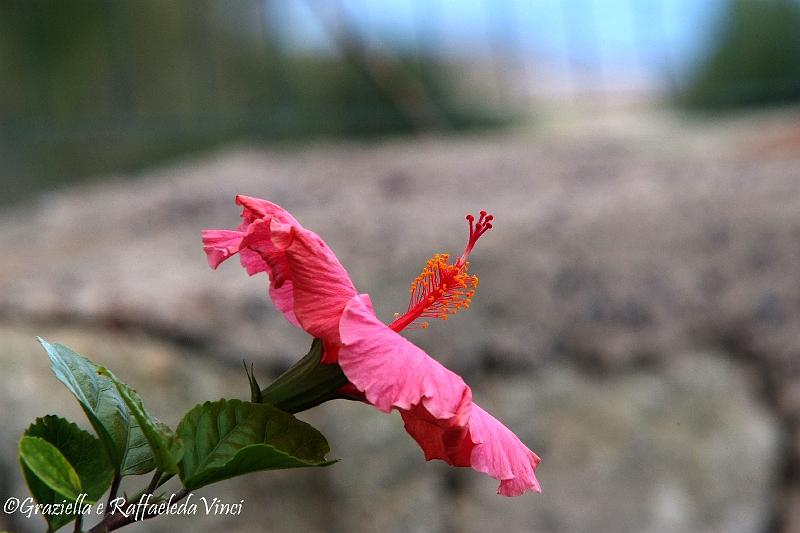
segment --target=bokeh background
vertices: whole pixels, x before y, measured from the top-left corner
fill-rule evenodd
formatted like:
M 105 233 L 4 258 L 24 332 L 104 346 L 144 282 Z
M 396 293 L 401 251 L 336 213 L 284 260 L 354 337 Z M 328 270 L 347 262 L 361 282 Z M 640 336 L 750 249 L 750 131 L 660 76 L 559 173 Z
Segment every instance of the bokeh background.
M 0 498 L 26 495 L 16 458 L 16 441 L 34 417 L 56 412 L 88 427 L 67 391 L 54 380 L 34 335 L 66 344 L 111 368 L 140 392 L 151 411 L 173 425 L 196 401 L 249 395 L 241 360 L 252 361 L 263 384 L 305 352 L 311 340 L 285 322 L 266 297 L 266 277 L 249 278 L 235 263 L 210 272 L 200 246 L 199 230 L 237 224 L 233 195 L 241 193 L 275 200 L 327 240 L 383 319 L 405 309 L 408 284 L 433 252 L 459 252 L 466 238 L 465 213 L 488 209 L 498 222 L 477 248 L 471 265 L 482 281 L 471 311 L 408 336 L 471 383 L 477 401 L 506 423 L 544 459 L 538 472 L 545 492 L 510 500 L 494 495 L 496 482 L 470 470 L 426 462 L 397 417 L 352 402 L 333 402 L 301 415 L 324 431 L 339 462 L 328 469 L 257 474 L 205 488 L 200 493 L 246 504 L 240 517 L 161 518 L 130 527 L 140 531 L 593 532 L 800 532 L 800 4 L 799 0 L 323 0 L 2 0 L 0 4 L 0 413 Z M 44 521 L 0 514 L 0 529 L 41 531 Z M 134 492 L 145 481 L 128 479 L 123 487 Z

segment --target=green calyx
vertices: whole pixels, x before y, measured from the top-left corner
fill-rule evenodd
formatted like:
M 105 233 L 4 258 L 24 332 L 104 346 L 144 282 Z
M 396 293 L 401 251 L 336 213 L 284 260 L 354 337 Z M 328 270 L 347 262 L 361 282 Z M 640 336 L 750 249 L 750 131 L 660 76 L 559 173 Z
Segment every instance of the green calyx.
M 323 345 L 321 339 L 315 339 L 308 353 L 273 382 L 261 391 L 261 400 L 289 413 L 297 413 L 314 407 L 330 400 L 344 398 L 338 391 L 349 382 L 338 364 L 322 364 Z

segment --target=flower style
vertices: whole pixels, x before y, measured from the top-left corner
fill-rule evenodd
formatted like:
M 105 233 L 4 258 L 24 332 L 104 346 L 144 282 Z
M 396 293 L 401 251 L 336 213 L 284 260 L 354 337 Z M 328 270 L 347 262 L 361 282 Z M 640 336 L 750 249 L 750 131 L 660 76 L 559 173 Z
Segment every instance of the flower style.
M 387 413 L 394 409 L 400 412 L 407 431 L 421 447 L 427 460 L 440 459 L 453 466 L 469 466 L 500 481 L 498 493 L 507 496 L 518 496 L 530 490 L 541 492 L 534 472 L 540 460 L 514 433 L 472 401 L 472 392 L 461 377 L 446 368 L 398 333 L 409 326 L 427 328 L 426 318 L 444 319 L 469 306 L 478 284 L 478 278 L 468 274 L 468 257 L 477 240 L 492 227 L 493 217 L 482 211 L 478 220 L 468 214 L 469 239 L 464 251 L 453 264 L 447 254 L 435 254 L 410 286 L 410 302 L 406 312 L 387 326 L 377 318 L 368 295 L 358 293 L 340 262 L 321 238 L 303 227 L 285 210 L 269 201 L 237 195 L 236 202 L 243 207 L 242 222 L 236 230 L 205 230 L 202 241 L 212 269 L 237 252 L 249 275 L 266 271 L 270 280 L 269 293 L 275 305 L 290 322 L 324 341 L 323 363 L 339 365 L 350 383 L 345 388 L 348 393 Z

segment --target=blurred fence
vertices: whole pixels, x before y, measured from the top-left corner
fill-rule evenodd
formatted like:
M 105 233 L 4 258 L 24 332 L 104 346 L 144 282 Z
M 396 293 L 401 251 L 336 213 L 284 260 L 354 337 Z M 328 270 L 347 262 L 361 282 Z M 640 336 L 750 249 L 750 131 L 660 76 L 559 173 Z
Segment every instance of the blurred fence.
M 589 103 L 593 110 L 607 108 L 622 99 L 680 95 L 713 41 L 722 38 L 733 5 L 756 6 L 748 16 L 759 18 L 760 7 L 769 3 L 800 10 L 800 0 L 443 0 L 234 0 L 226 3 L 209 0 L 74 0 L 5 0 L 0 3 L 0 178 L 9 198 L 73 177 L 137 168 L 163 158 L 237 138 L 294 139 L 312 136 L 364 136 L 435 129 L 451 130 L 498 124 L 550 103 Z M 789 96 L 800 93 L 800 80 L 768 72 L 764 75 Z M 755 25 L 754 42 L 773 40 L 777 34 L 770 25 Z M 729 86 L 712 83 L 706 91 L 741 93 L 749 84 L 736 82 Z M 794 43 L 800 34 L 787 16 L 787 28 L 778 28 Z M 797 58 L 778 42 L 778 52 L 790 69 Z M 742 57 L 753 56 L 751 64 L 764 64 L 745 42 Z M 724 72 L 730 62 L 723 58 L 717 71 Z

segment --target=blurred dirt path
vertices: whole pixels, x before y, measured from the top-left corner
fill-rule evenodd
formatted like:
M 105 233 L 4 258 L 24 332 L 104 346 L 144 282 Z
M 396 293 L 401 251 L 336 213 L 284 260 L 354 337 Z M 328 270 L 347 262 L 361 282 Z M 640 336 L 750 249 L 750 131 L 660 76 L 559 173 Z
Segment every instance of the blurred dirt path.
M 787 453 L 777 458 L 780 475 L 763 471 L 764 499 L 779 485 L 780 501 L 763 503 L 761 511 L 773 531 L 800 531 L 800 172 L 800 145 L 790 143 L 793 122 L 770 116 L 702 125 L 664 121 L 657 127 L 622 124 L 545 133 L 509 133 L 451 139 L 429 138 L 362 144 L 317 144 L 299 150 L 236 146 L 126 179 L 54 192 L 0 213 L 0 326 L 13 329 L 33 324 L 142 335 L 185 352 L 202 351 L 213 368 L 231 367 L 245 357 L 274 373 L 300 354 L 307 338 L 287 325 L 267 300 L 265 277 L 249 278 L 233 263 L 213 272 L 206 266 L 198 231 L 236 226 L 238 213 L 232 197 L 238 193 L 268 198 L 288 208 L 306 226 L 318 232 L 337 253 L 361 291 L 370 293 L 380 317 L 405 309 L 408 284 L 433 252 L 459 252 L 467 235 L 463 214 L 485 209 L 496 215 L 496 227 L 479 243 L 471 263 L 482 282 L 469 313 L 409 336 L 445 363 L 494 392 L 493 375 L 506 379 L 542 375 L 559 363 L 612 379 L 632 373 L 665 377 L 678 372 L 688 354 L 720 354 L 755 392 L 755 400 L 777 418 Z M 741 451 L 745 443 L 730 443 L 730 456 L 757 450 Z M 630 424 L 648 420 L 645 411 Z M 742 388 L 737 376 L 727 385 Z M 768 469 L 772 458 L 756 466 Z

